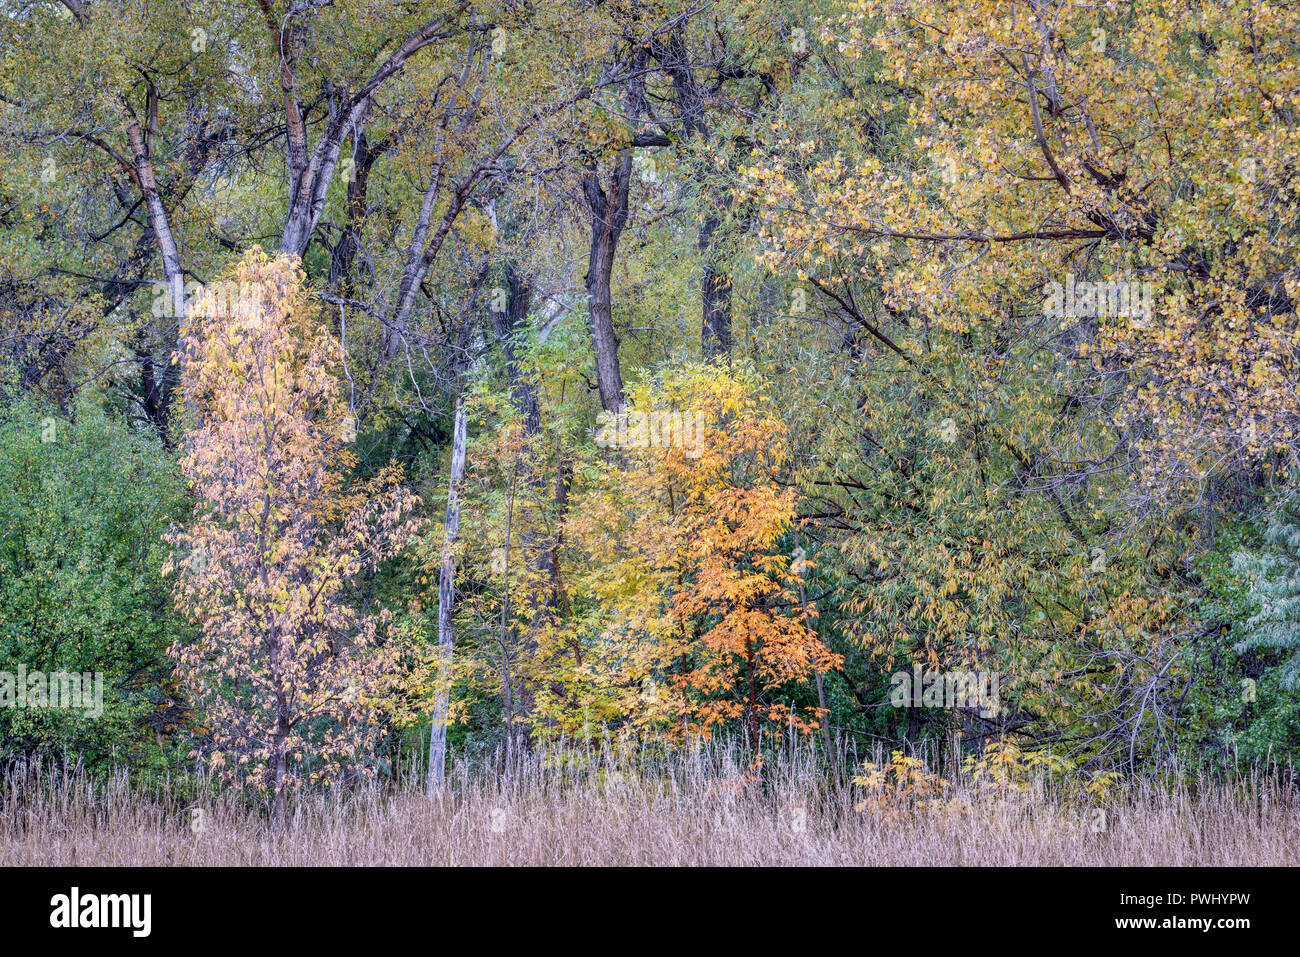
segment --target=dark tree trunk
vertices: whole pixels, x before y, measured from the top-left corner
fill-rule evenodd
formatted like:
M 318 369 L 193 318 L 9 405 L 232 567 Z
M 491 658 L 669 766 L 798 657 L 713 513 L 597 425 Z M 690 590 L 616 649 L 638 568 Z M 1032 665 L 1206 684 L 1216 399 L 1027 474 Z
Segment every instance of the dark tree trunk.
M 730 354 L 732 342 L 732 277 L 716 247 L 715 235 L 720 224 L 717 215 L 710 211 L 701 223 L 697 233 L 697 245 L 702 261 L 701 292 L 701 330 L 702 352 L 705 359 Z M 712 138 L 706 115 L 707 104 L 681 30 L 676 31 L 655 51 L 656 57 L 672 78 L 683 132 L 687 141 L 695 139 L 707 147 Z M 708 168 L 702 165 L 696 173 L 700 189 L 699 202 L 707 208 L 712 202 Z
M 702 280 L 702 352 L 705 359 L 730 355 L 732 343 L 732 279 L 729 271 L 721 271 L 719 262 L 715 261 L 716 252 L 713 247 L 713 235 L 718 225 L 718 219 L 710 214 L 701 226 L 698 238 L 698 247 L 704 260 Z
M 159 380 L 152 350 L 142 335 L 135 347 L 136 356 L 140 360 L 141 374 L 142 405 L 149 421 L 153 424 L 166 448 L 173 448 L 167 420 L 167 399 L 162 384 Z M 168 368 L 164 365 L 164 374 Z
M 585 279 L 596 363 L 597 383 L 603 410 L 616 413 L 623 407 L 624 393 L 618 352 L 619 342 L 613 328 L 611 278 L 617 247 L 628 217 L 633 154 L 630 146 L 619 154 L 607 176 L 603 176 L 595 161 L 581 184 L 591 216 L 591 240 L 588 269 Z M 624 90 L 624 109 L 632 127 L 630 139 L 636 139 L 636 127 L 644 107 L 645 65 L 649 61 L 645 47 L 637 47 L 629 61 L 630 75 Z
M 351 292 L 350 272 L 360 248 L 360 236 L 364 226 L 367 210 L 368 179 L 375 162 L 385 149 L 383 144 L 372 150 L 365 135 L 363 131 L 357 135 L 352 179 L 347 185 L 347 226 L 332 250 L 328 281 L 328 287 L 346 294 Z
M 525 435 L 530 438 L 540 432 L 540 409 L 535 387 L 520 367 L 517 337 L 522 330 L 531 305 L 532 291 L 530 283 L 521 275 L 513 262 L 508 261 L 504 266 L 505 284 L 505 307 L 503 311 L 490 310 L 494 330 L 501 343 L 513 402 L 523 418 Z
M 609 412 L 616 412 L 623 407 L 624 393 L 618 353 L 619 342 L 613 328 L 611 284 L 613 266 L 618 243 L 627 219 L 629 185 L 633 158 L 628 152 L 618 160 L 604 185 L 596 173 L 589 174 L 583 181 L 583 188 L 591 214 L 591 243 L 588 269 L 585 279 L 596 364 L 597 382 L 602 408 Z

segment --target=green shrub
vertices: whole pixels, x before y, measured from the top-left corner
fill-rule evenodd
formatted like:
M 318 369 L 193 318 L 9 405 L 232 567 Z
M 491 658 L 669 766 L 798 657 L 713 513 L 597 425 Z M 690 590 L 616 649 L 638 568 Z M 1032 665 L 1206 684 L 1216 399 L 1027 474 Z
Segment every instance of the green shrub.
M 16 678 L 18 671 L 104 673 L 102 714 L 82 709 L 0 706 L 0 761 L 35 756 L 99 767 L 115 763 L 139 770 L 162 766 L 161 734 L 175 717 L 166 651 L 180 624 L 171 607 L 170 588 L 158 573 L 166 552 L 160 535 L 180 512 L 186 491 L 160 442 L 86 402 L 69 418 L 30 395 L 0 409 L 0 671 Z

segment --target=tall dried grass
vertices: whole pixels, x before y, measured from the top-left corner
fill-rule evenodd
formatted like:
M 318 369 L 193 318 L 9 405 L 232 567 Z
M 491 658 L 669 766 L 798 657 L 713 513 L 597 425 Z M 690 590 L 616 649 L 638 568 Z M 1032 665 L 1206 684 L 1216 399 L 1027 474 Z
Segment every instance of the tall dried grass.
M 1233 781 L 1205 781 L 1162 788 L 1141 785 L 1099 806 L 1046 782 L 1026 794 L 983 794 L 957 770 L 944 802 L 900 800 L 863 804 L 847 773 L 828 774 L 808 748 L 786 748 L 756 774 L 726 745 L 710 745 L 684 755 L 558 749 L 502 761 L 459 765 L 441 795 L 427 799 L 415 778 L 395 787 L 362 786 L 342 795 L 305 795 L 295 800 L 286 830 L 273 834 L 264 812 L 229 794 L 185 800 L 174 787 L 140 791 L 123 772 L 94 783 L 82 774 L 16 768 L 0 779 L 0 865 L 1273 865 L 1300 864 L 1300 800 L 1276 775 L 1245 774 Z

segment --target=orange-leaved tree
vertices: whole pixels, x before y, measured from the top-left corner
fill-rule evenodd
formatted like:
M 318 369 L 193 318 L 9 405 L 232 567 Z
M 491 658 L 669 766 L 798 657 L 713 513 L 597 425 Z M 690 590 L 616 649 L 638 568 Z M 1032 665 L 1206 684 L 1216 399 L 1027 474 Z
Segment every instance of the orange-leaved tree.
M 181 465 L 198 499 L 190 528 L 171 534 L 177 605 L 197 624 L 197 640 L 172 647 L 182 684 L 206 717 L 196 752 L 217 775 L 270 793 L 277 826 L 283 825 L 286 795 L 297 783 L 334 781 L 345 762 L 365 773 L 363 758 L 379 726 L 401 672 L 387 612 L 361 613 L 349 602 L 346 589 L 359 575 L 404 546 L 415 532 L 411 512 L 416 500 L 391 468 L 358 489 L 346 487 L 355 426 L 333 374 L 342 357 L 339 344 L 317 320 L 303 289 L 304 276 L 296 260 L 267 258 L 256 248 L 238 265 L 223 297 L 205 302 L 190 327 L 182 382 L 188 407 L 196 418 Z
M 824 717 L 815 706 L 797 706 L 790 690 L 842 663 L 807 626 L 810 615 L 796 593 L 802 568 L 792 566 L 789 546 L 781 547 L 796 521 L 796 492 L 778 481 L 787 456 L 783 425 L 765 405 L 757 376 L 742 364 L 729 369 L 706 364 L 670 369 L 631 391 L 627 417 L 607 423 L 598 439 L 615 459 L 571 523 L 577 543 L 595 562 L 583 586 L 615 613 L 591 660 L 610 662 L 625 692 L 622 704 L 635 720 L 705 737 L 727 722 L 738 721 L 756 754 L 761 723 L 812 731 Z

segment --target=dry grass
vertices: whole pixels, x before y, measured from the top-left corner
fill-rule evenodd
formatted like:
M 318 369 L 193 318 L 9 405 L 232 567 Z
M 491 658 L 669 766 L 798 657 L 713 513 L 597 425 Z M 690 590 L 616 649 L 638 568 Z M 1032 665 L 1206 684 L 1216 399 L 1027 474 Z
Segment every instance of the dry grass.
M 203 801 L 199 834 L 190 807 L 177 799 L 133 793 L 123 775 L 94 787 L 84 777 L 30 772 L 0 780 L 0 866 L 27 865 L 1046 865 L 1294 865 L 1300 863 L 1300 804 L 1292 790 L 1267 777 L 1165 790 L 1141 788 L 1104 805 L 1104 828 L 1094 806 L 1048 787 L 1028 796 L 976 797 L 967 781 L 958 780 L 954 798 L 935 808 L 905 803 L 861 812 L 852 786 L 830 780 L 803 758 L 786 756 L 756 781 L 724 750 L 675 762 L 640 761 L 650 771 L 610 770 L 608 756 L 557 771 L 534 759 L 502 771 L 462 768 L 442 795 L 430 801 L 411 786 L 384 793 L 373 787 L 342 797 L 315 796 L 297 801 L 287 831 L 272 835 L 263 815 L 228 796 Z

